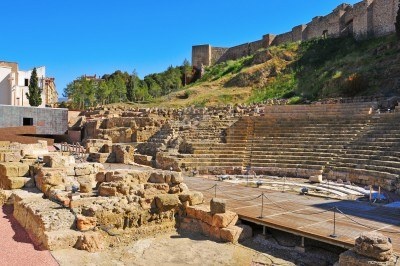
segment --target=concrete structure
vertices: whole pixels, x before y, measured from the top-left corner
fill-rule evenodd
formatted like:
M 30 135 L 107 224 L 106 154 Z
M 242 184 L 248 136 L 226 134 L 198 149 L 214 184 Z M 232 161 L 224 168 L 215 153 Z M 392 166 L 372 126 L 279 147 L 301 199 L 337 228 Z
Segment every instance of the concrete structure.
M 0 104 L 19 106 L 30 106 L 26 94 L 29 89 L 29 83 L 32 72 L 32 70 L 24 71 L 19 70 L 17 63 L 0 61 Z M 45 67 L 38 67 L 37 70 L 39 85 L 42 89 L 42 105 L 39 107 L 51 106 L 58 101 L 58 95 L 54 80 L 56 79 L 46 77 L 46 71 Z
M 229 48 L 213 47 L 207 44 L 192 47 L 192 65 L 199 70 L 204 66 L 209 66 L 213 64 L 237 59 L 241 57 L 251 55 L 260 48 L 267 48 L 272 45 L 279 45 L 288 42 L 302 41 L 324 37 L 329 37 L 333 38 L 349 36 L 353 36 L 357 39 L 376 37 L 387 35 L 395 32 L 395 24 L 399 0 L 364 0 L 353 5 L 345 4 L 340 5 L 329 14 L 325 16 L 318 16 L 314 18 L 308 24 L 300 25 L 293 27 L 291 31 L 278 35 L 268 34 L 264 35 L 262 39 L 257 41 L 243 44 Z
M 36 126 L 36 134 L 43 135 L 61 135 L 65 134 L 68 128 L 68 109 L 39 108 L 35 107 L 24 107 L 14 106 L 0 105 L 0 128 L 16 127 L 27 126 Z

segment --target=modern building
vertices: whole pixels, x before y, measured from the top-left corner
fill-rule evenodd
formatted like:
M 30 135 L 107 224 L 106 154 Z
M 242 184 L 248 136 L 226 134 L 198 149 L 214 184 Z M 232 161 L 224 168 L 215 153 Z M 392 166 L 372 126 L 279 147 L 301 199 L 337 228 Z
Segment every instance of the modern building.
M 19 70 L 18 63 L 10 62 L 0 61 L 0 104 L 7 105 L 30 107 L 26 94 L 29 90 L 29 84 L 32 72 L 32 70 L 24 71 Z M 58 101 L 58 95 L 55 84 L 55 79 L 53 78 L 46 77 L 46 70 L 44 66 L 37 68 L 37 73 L 39 85 L 42 89 L 42 105 L 39 107 L 52 106 Z

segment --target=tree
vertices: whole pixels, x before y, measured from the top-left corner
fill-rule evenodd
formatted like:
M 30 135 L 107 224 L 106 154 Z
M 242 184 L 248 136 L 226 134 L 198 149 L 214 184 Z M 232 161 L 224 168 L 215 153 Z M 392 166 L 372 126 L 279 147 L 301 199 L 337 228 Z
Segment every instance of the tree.
M 399 2 L 398 9 L 396 19 L 395 25 L 396 31 L 396 35 L 398 40 L 400 40 L 400 4 Z
M 36 107 L 42 104 L 42 100 L 41 96 L 42 90 L 39 86 L 38 81 L 37 72 L 36 68 L 34 68 L 31 75 L 30 79 L 29 88 L 29 92 L 27 93 L 26 94 L 27 99 L 29 100 L 29 104 L 32 106 L 36 106 Z
M 188 60 L 186 58 L 183 62 L 182 68 L 183 66 L 184 82 L 184 86 L 188 85 L 187 84 L 187 80 L 189 76 L 190 77 L 192 73 L 193 69 Z
M 129 76 L 128 81 L 126 85 L 126 91 L 127 91 L 126 95 L 128 100 L 132 102 L 135 100 L 135 87 L 137 86 L 137 82 L 139 78 L 138 77 L 136 70 L 135 70 L 131 73 L 133 74 Z

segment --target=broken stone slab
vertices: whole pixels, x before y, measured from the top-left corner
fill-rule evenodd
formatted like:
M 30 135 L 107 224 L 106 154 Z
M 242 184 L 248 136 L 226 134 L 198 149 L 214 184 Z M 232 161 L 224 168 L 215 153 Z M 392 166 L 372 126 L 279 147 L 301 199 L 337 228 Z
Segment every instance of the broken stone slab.
M 226 200 L 222 199 L 214 198 L 212 198 L 210 202 L 210 210 L 211 214 L 224 213 L 226 212 Z

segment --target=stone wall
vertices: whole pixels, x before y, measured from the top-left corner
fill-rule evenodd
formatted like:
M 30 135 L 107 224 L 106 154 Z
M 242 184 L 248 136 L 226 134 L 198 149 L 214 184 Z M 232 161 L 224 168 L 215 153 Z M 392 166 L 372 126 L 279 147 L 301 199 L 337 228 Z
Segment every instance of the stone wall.
M 287 42 L 308 40 L 316 38 L 327 37 L 334 38 L 348 36 L 353 36 L 357 39 L 361 39 L 369 37 L 377 37 L 387 35 L 395 32 L 395 24 L 399 0 L 364 0 L 353 5 L 342 4 L 337 7 L 328 15 L 314 17 L 312 21 L 307 24 L 293 27 L 292 31 L 277 35 L 267 34 L 263 36 L 262 40 L 243 44 L 227 49 L 214 48 L 209 45 L 192 46 L 192 65 L 200 69 L 201 65 L 209 66 L 215 63 L 221 63 L 230 60 L 235 60 L 241 57 L 253 54 L 260 48 L 267 48 L 271 45 L 279 45 Z
M 373 3 L 373 10 L 372 8 L 373 16 L 373 22 L 374 36 L 381 36 L 389 34 L 395 31 L 395 26 L 394 24 L 396 17 L 398 1 L 396 0 L 375 0 Z

